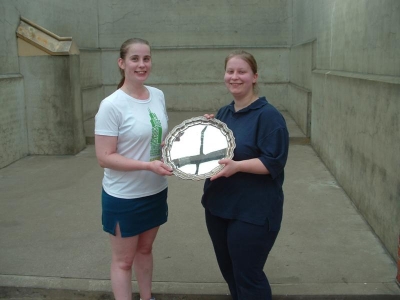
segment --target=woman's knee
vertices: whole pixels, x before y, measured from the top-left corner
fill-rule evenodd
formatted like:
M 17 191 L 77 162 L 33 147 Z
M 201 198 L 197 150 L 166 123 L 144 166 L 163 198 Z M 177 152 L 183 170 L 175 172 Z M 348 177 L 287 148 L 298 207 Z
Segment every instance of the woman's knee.
M 128 256 L 120 257 L 114 256 L 112 260 L 112 264 L 119 269 L 127 271 L 129 271 L 132 269 L 134 258 L 133 256 Z
M 148 255 L 152 253 L 152 249 L 154 241 L 156 237 L 159 227 L 155 227 L 139 235 L 139 237 L 136 252 L 142 255 Z
M 146 244 L 138 245 L 138 247 L 136 251 L 138 253 L 142 255 L 148 255 L 152 253 L 152 243 L 150 244 Z

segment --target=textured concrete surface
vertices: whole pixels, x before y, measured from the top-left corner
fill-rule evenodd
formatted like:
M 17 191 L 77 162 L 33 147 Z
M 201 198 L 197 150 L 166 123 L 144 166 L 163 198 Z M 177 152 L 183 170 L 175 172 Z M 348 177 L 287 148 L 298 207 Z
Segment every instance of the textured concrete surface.
M 400 102 L 398 101 L 400 93 L 400 56 L 396 55 L 400 46 L 400 40 L 384 32 L 400 32 L 400 2 L 396 0 L 374 1 L 355 0 L 321 1 L 298 0 L 293 2 L 293 43 L 290 54 L 290 84 L 288 100 L 285 106 L 297 123 L 301 123 L 309 113 L 310 135 L 314 149 L 382 241 L 393 258 L 397 258 L 400 229 L 400 179 L 398 172 L 400 157 L 395 150 L 400 149 Z M 308 91 L 311 97 L 307 109 L 303 109 Z
M 80 71 L 80 63 L 78 55 L 61 56 L 52 56 L 38 56 L 20 57 L 20 69 L 21 73 L 24 77 L 24 89 L 25 95 L 29 95 L 29 101 L 25 101 L 25 108 L 27 127 L 27 133 L 29 154 L 38 155 L 76 154 L 85 148 L 85 139 L 83 127 L 83 113 L 82 106 L 81 89 L 79 77 Z
M 103 170 L 97 164 L 93 146 L 88 146 L 85 150 L 74 156 L 32 156 L 24 158 L 7 167 L 0 170 L 0 299 L 112 299 L 109 277 L 110 249 L 107 235 L 101 230 L 100 209 L 100 184 Z M 275 299 L 400 299 L 400 288 L 395 284 L 396 264 L 347 196 L 313 150 L 294 122 L 285 113 L 291 138 L 290 152 L 286 170 L 284 219 L 281 231 L 265 268 L 271 283 Z M 229 299 L 227 287 L 220 274 L 206 229 L 200 200 L 203 182 L 182 180 L 176 177 L 169 177 L 169 221 L 161 228 L 154 246 L 154 275 L 153 291 L 158 299 Z M 171 128 L 189 117 L 202 115 L 203 112 L 169 113 Z M 133 277 L 134 291 L 136 296 L 137 286 Z

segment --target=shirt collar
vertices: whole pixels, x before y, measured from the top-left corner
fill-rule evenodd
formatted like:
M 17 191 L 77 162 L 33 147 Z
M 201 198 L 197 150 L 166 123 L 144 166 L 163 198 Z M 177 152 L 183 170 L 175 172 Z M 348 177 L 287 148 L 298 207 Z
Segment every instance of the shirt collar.
M 248 106 L 236 112 L 235 112 L 234 105 L 234 101 L 233 101 L 229 104 L 229 108 L 233 113 L 242 113 L 246 112 L 250 110 L 255 110 L 260 108 L 267 104 L 269 104 L 268 103 L 267 99 L 263 96 L 261 97 L 260 97 L 255 101 Z

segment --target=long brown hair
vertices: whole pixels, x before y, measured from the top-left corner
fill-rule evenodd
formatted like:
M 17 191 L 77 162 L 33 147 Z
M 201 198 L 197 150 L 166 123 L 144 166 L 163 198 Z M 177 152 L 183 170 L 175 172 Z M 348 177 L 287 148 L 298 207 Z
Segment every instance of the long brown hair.
M 140 38 L 130 38 L 123 43 L 120 48 L 120 58 L 124 60 L 128 51 L 130 46 L 134 44 L 144 44 L 149 46 L 151 52 L 151 50 L 150 45 L 148 41 Z M 125 74 L 123 69 L 119 68 L 120 73 L 122 77 L 118 85 L 117 89 L 121 88 L 123 86 L 125 79 Z
M 251 69 L 254 74 L 257 74 L 258 70 L 257 62 L 256 61 L 253 55 L 243 50 L 235 50 L 229 54 L 225 59 L 225 71 L 228 62 L 231 58 L 235 57 L 239 57 L 249 64 L 249 65 Z M 258 94 L 259 90 L 257 82 L 256 82 L 254 83 L 253 84 L 253 92 L 254 94 Z

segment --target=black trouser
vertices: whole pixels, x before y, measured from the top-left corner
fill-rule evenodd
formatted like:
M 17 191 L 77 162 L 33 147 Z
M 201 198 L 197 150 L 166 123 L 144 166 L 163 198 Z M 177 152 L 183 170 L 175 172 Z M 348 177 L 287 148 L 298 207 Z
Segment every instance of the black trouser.
M 269 253 L 273 246 L 279 231 L 269 231 L 269 225 L 260 226 L 236 220 L 226 219 L 214 216 L 206 209 L 206 222 L 209 234 L 211 238 L 220 270 L 229 287 L 233 300 L 272 300 L 270 284 L 263 270 Z

